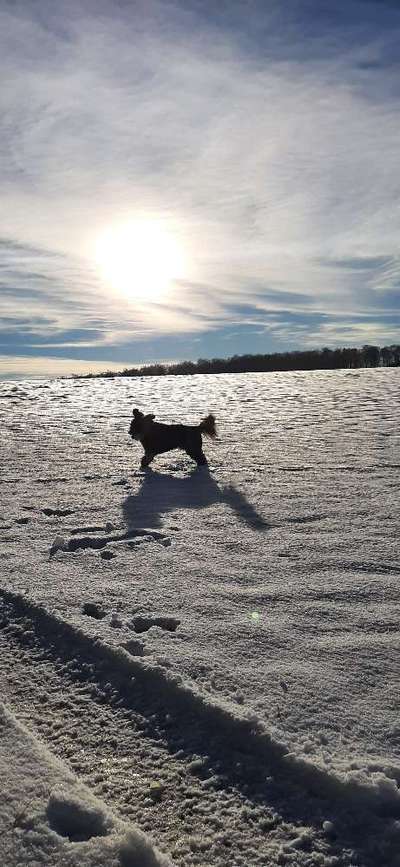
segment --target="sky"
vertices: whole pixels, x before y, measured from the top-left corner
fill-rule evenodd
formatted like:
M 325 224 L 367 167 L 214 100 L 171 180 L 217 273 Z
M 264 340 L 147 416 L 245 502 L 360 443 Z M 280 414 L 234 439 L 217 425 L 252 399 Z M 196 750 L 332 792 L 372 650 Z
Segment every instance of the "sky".
M 199 0 L 68 0 L 0 0 L 0 377 L 46 376 L 121 368 L 133 364 L 329 346 L 398 343 L 400 314 L 400 176 L 397 165 L 400 128 L 400 5 L 394 0 L 236 0 L 218 3 Z

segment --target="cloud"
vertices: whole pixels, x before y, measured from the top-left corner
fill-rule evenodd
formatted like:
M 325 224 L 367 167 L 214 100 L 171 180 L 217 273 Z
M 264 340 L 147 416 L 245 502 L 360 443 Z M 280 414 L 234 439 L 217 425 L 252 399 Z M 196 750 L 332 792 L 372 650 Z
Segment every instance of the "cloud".
M 324 341 L 330 335 L 345 335 L 343 312 L 353 335 L 364 333 L 354 319 L 368 315 L 371 339 L 385 333 L 384 312 L 390 292 L 394 306 L 399 279 L 398 254 L 400 181 L 398 177 L 399 89 L 395 45 L 400 32 L 400 13 L 392 4 L 350 2 L 341 10 L 336 3 L 301 2 L 296 4 L 235 3 L 215 6 L 177 3 L 116 4 L 100 2 L 4 5 L 0 11 L 0 46 L 3 87 L 0 99 L 0 154 L 4 168 L 0 182 L 2 205 L 0 256 L 4 267 L 0 313 L 14 334 L 22 308 L 33 324 L 20 330 L 43 345 L 109 347 L 177 334 L 199 334 L 225 327 L 231 332 L 240 308 L 248 305 L 256 319 L 262 310 L 272 331 L 274 310 L 288 317 L 279 334 L 283 345 L 294 332 L 290 314 L 305 314 L 300 339 Z M 142 214 L 155 216 L 174 232 L 186 250 L 187 272 L 161 303 L 145 304 L 117 296 L 95 271 L 92 253 L 94 240 L 104 227 Z M 322 324 L 325 316 L 336 318 L 337 326 L 329 332 Z

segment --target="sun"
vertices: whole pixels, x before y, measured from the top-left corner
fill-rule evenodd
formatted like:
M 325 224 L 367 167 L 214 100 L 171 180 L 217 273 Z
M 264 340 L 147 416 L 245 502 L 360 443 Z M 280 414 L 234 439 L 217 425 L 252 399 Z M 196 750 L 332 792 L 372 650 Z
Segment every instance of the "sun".
M 173 282 L 183 277 L 185 265 L 183 250 L 177 239 L 162 223 L 152 219 L 141 219 L 110 227 L 103 231 L 98 237 L 95 243 L 94 258 L 103 280 L 116 291 L 123 294 L 133 301 L 161 301 Z

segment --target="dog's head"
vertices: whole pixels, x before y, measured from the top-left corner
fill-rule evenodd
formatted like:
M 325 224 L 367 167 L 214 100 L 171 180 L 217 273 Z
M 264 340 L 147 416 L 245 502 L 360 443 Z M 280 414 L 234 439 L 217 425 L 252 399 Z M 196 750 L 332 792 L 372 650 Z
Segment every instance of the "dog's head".
M 156 416 L 153 414 L 144 415 L 141 411 L 136 408 L 133 411 L 133 418 L 130 425 L 129 434 L 133 439 L 140 440 L 148 427 Z

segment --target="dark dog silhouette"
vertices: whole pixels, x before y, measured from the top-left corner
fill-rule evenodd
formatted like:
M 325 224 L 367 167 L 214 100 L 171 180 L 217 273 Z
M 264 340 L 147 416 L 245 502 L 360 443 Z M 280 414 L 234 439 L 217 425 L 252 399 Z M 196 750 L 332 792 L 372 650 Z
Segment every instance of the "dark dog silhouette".
M 202 449 L 202 433 L 212 439 L 216 437 L 215 418 L 211 413 L 196 426 L 191 426 L 180 424 L 169 425 L 155 422 L 153 414 L 145 415 L 135 407 L 133 411 L 133 419 L 130 426 L 129 433 L 132 438 L 140 441 L 144 449 L 145 453 L 141 460 L 141 468 L 147 468 L 156 455 L 178 448 L 183 450 L 200 466 L 207 465 L 207 460 Z

